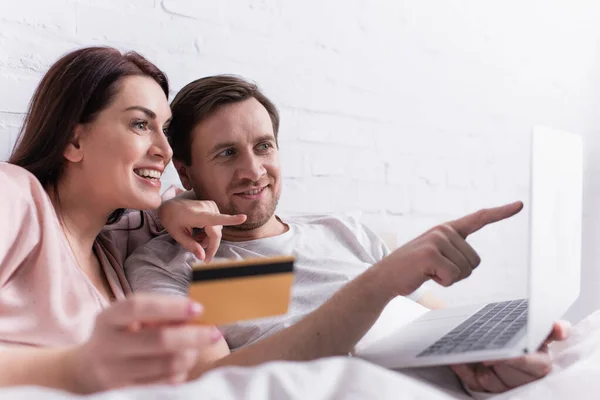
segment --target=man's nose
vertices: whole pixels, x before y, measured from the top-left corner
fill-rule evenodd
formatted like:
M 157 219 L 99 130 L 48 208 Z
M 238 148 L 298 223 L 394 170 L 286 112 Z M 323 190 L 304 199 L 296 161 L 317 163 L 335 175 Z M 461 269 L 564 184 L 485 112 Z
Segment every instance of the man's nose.
M 243 157 L 237 171 L 238 179 L 245 179 L 250 180 L 254 182 L 258 181 L 262 176 L 266 174 L 266 170 L 259 156 L 252 154 Z

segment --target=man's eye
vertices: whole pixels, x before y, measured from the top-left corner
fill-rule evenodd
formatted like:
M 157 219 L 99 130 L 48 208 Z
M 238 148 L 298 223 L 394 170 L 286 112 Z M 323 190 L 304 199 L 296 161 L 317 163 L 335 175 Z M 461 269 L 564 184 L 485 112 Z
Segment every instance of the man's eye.
M 270 143 L 263 143 L 258 145 L 259 150 L 261 150 L 265 151 L 271 148 L 272 147 Z
M 232 149 L 227 149 L 218 154 L 220 155 L 218 156 L 224 156 L 226 157 L 234 155 L 234 150 Z

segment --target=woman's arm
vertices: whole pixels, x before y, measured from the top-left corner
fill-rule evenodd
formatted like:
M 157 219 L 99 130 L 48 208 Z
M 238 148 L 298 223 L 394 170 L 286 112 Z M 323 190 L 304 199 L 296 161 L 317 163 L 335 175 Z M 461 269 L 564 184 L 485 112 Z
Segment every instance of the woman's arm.
M 213 201 L 195 200 L 192 191 L 181 193 L 175 197 L 164 202 L 159 209 L 159 217 L 163 225 L 168 232 L 179 244 L 198 258 L 210 263 L 220 245 L 222 225 L 239 225 L 246 220 L 246 215 L 231 215 L 221 214 Z M 204 230 L 202 238 L 194 237 L 194 228 L 200 228 Z
M 77 393 L 81 393 L 81 388 L 77 387 L 76 380 L 71 372 L 73 369 L 71 366 L 73 349 L 59 348 L 54 349 L 32 348 L 7 348 L 0 350 L 0 387 L 28 385 L 33 385 L 65 390 Z
M 133 211 L 126 214 L 115 224 L 106 226 L 100 237 L 110 242 L 110 246 L 116 247 L 118 252 L 124 257 L 122 262 L 138 248 L 159 235 L 169 233 L 180 245 L 200 259 L 209 262 L 215 254 L 221 239 L 221 229 L 223 225 L 237 225 L 242 223 L 246 220 L 246 215 L 237 215 L 233 216 L 220 214 L 215 202 L 196 200 L 192 191 L 182 192 L 173 197 L 174 192 L 166 195 L 162 204 L 157 210 L 145 211 Z M 204 228 L 204 237 L 200 239 L 196 238 L 193 233 L 194 228 Z
M 211 354 L 204 351 L 223 339 L 220 333 L 211 328 L 188 324 L 190 320 L 202 314 L 202 307 L 180 296 L 148 295 L 136 295 L 115 303 L 97 316 L 95 327 L 89 340 L 82 344 L 67 348 L 11 348 L 0 350 L 0 387 L 23 385 L 43 386 L 83 394 L 136 385 L 167 383 L 179 383 L 185 381 L 191 368 L 203 357 L 198 355 Z
M 23 168 L 5 163 L 0 163 L 0 181 L 3 187 L 3 191 L 0 197 L 0 218 L 2 225 L 0 232 L 0 291 L 9 282 L 15 272 L 37 247 L 41 237 L 40 217 L 35 204 L 36 201 L 40 202 L 47 201 L 47 196 L 37 179 Z

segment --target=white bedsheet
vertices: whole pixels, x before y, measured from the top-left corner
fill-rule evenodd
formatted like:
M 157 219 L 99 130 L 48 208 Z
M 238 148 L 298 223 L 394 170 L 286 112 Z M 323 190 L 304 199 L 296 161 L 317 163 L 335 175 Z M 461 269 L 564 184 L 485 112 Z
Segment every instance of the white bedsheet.
M 338 399 L 342 398 L 357 399 L 448 399 L 465 398 L 439 389 L 432 385 L 397 372 L 384 369 L 355 358 L 338 357 L 303 363 L 275 362 L 252 368 L 229 367 L 213 371 L 197 381 L 176 387 L 161 386 L 125 389 L 88 396 L 76 396 L 61 392 L 31 387 L 25 387 L 0 390 L 0 399 L 37 399 L 60 400 L 83 398 L 107 400 L 128 399 L 263 399 Z M 556 358 L 553 372 L 544 379 L 528 385 L 494 397 L 498 400 L 515 399 L 598 399 L 600 391 L 600 311 L 587 318 L 575 327 L 569 340 L 552 348 Z

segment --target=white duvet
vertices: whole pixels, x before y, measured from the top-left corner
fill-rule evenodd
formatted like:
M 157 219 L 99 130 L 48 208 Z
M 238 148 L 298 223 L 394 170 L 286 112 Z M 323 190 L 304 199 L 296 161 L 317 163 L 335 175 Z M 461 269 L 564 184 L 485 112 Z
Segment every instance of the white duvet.
M 161 386 L 125 389 L 89 396 L 84 398 L 107 400 L 128 399 L 307 399 L 313 400 L 350 398 L 371 399 L 449 399 L 464 398 L 464 394 L 455 394 L 401 373 L 384 369 L 355 358 L 338 357 L 303 363 L 275 362 L 252 368 L 229 367 L 213 371 L 197 381 L 176 387 Z M 494 397 L 494 399 L 600 399 L 600 310 L 577 325 L 568 340 L 553 347 L 555 362 L 553 372 L 542 380 Z M 23 387 L 0 390 L 0 399 L 39 399 L 58 400 L 71 399 L 80 397 L 61 392 L 32 387 Z

